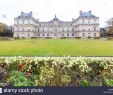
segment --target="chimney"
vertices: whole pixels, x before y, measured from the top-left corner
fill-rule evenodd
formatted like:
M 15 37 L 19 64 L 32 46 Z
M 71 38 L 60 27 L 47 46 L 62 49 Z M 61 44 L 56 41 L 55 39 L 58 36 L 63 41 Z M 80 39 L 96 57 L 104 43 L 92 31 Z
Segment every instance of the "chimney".
M 91 10 L 88 12 L 91 13 Z
M 31 10 L 30 12 L 31 16 L 33 13 Z
M 82 11 L 79 12 L 81 16 L 82 12 Z
M 25 12 L 21 11 L 21 15 L 22 14 Z

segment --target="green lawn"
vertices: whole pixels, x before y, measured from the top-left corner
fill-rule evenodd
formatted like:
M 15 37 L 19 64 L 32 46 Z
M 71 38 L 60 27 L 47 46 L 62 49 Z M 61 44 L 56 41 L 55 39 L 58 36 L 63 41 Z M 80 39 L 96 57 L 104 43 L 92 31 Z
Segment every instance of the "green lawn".
M 23 39 L 25 40 L 20 40 L 4 41 L 0 41 L 0 56 L 113 56 L 113 42 L 112 40 L 107 41 L 103 40 L 91 40 L 75 39 Z

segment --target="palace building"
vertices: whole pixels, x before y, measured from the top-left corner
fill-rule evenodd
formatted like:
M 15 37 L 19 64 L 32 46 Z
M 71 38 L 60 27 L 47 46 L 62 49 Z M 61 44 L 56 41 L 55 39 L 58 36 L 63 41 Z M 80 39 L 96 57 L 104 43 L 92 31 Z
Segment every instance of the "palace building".
M 15 18 L 14 19 L 14 37 L 23 38 L 30 38 L 34 37 L 41 38 L 77 38 L 75 37 L 85 38 L 92 37 L 90 38 L 100 37 L 99 28 L 99 17 L 97 17 L 90 12 L 92 11 L 84 12 L 80 11 L 79 16 L 77 19 L 72 19 L 72 21 L 60 21 L 62 20 L 58 19 L 56 15 L 55 16 L 51 21 L 44 22 L 40 22 L 38 18 L 38 20 L 33 17 L 33 13 L 32 12 L 28 13 L 21 12 L 21 15 Z

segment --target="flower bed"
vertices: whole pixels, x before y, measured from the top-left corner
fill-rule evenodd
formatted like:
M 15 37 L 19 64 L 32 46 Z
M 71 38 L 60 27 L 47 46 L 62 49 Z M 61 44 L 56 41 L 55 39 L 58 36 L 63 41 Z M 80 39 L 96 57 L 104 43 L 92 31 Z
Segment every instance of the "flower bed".
M 0 79 L 1 83 L 0 84 L 4 83 L 15 86 L 113 86 L 113 59 L 91 58 L 50 58 L 18 58 L 14 57 L 16 58 L 0 58 Z

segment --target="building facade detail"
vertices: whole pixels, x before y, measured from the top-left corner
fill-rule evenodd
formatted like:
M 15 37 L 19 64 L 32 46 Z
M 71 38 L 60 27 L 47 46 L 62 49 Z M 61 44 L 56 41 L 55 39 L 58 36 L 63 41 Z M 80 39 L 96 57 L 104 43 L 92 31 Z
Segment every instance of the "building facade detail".
M 14 37 L 25 38 L 37 37 L 38 38 L 74 38 L 79 37 L 83 38 L 92 37 L 98 37 L 100 36 L 99 29 L 99 17 L 97 17 L 90 12 L 92 11 L 86 12 L 84 12 L 80 11 L 80 14 L 78 18 L 76 19 L 72 19 L 72 21 L 61 21 L 57 18 L 56 14 L 55 16 L 51 21 L 45 22 L 40 22 L 39 19 L 37 21 L 34 17 L 33 19 L 33 14 L 32 12 L 28 13 L 21 12 L 21 15 L 15 18 L 14 19 Z

